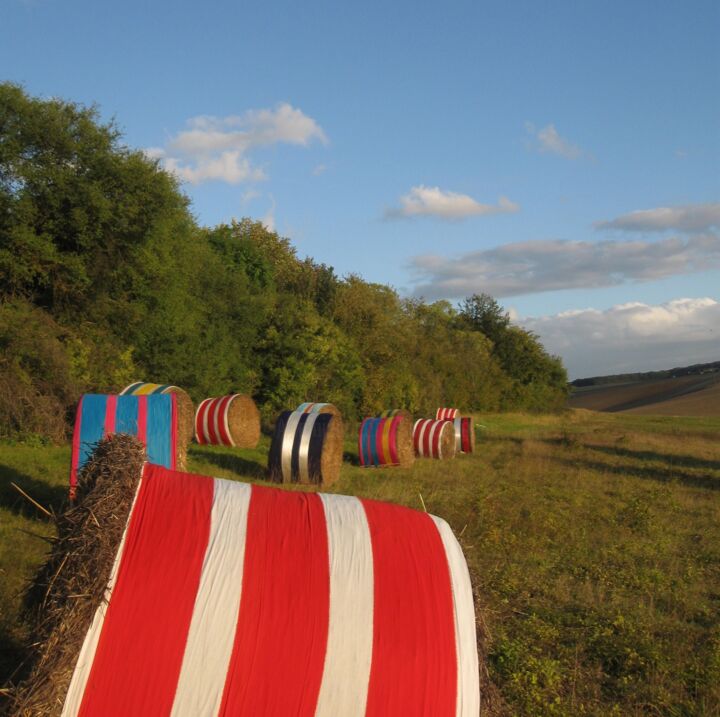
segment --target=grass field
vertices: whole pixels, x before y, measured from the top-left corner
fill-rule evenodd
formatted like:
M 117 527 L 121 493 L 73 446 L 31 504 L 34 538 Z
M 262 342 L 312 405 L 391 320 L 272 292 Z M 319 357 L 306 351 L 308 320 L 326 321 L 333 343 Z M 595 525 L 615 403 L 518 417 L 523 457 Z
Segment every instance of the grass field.
M 464 548 L 472 574 L 483 655 L 484 715 L 720 715 L 720 418 L 668 418 L 580 411 L 559 416 L 479 415 L 477 453 L 448 462 L 418 461 L 412 470 L 363 470 L 350 462 L 356 457 L 352 439 L 347 441 L 348 460 L 333 491 L 393 501 L 440 515 L 450 522 Z M 8 486 L 13 480 L 44 505 L 58 507 L 64 498 L 69 449 L 48 446 L 0 444 L 0 682 L 6 680 L 23 655 L 25 635 L 18 619 L 19 591 L 43 556 L 52 524 Z M 255 452 L 195 447 L 190 452 L 191 470 L 234 479 L 259 479 L 263 474 L 268 439 Z

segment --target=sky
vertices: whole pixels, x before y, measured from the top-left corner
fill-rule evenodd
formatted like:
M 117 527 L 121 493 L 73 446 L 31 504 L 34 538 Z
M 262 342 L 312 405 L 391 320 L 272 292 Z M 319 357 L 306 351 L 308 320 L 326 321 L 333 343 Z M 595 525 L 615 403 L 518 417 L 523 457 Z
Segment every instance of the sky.
M 720 359 L 720 4 L 715 0 L 471 2 L 207 2 L 99 3 L 86 0 L 0 0 L 0 79 L 20 83 L 31 95 L 97 105 L 102 120 L 115 120 L 129 146 L 141 148 L 178 176 L 198 221 L 206 227 L 248 215 L 290 238 L 300 254 L 332 266 L 340 276 L 355 272 L 368 281 L 393 285 L 401 295 L 456 302 L 473 293 L 491 293 L 519 324 L 537 333 L 549 351 L 561 355 L 572 377 L 658 369 Z

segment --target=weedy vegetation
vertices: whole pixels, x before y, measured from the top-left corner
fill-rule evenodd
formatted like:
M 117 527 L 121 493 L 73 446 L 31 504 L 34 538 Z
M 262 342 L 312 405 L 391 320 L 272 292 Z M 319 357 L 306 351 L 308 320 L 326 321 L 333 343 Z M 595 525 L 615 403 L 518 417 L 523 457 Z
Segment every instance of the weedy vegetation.
M 573 411 L 552 417 L 520 414 L 476 415 L 478 437 L 476 454 L 445 462 L 418 460 L 412 469 L 363 469 L 357 466 L 354 434 L 349 432 L 341 478 L 330 490 L 400 503 L 444 517 L 460 538 L 472 573 L 483 662 L 484 715 L 720 715 L 720 419 L 650 417 Z M 19 615 L 21 589 L 47 555 L 53 522 L 9 485 L 12 481 L 49 509 L 57 509 L 65 497 L 69 450 L 37 442 L 0 444 L 0 681 L 17 681 L 27 640 Z M 190 452 L 190 470 L 237 480 L 262 480 L 268 448 L 265 436 L 257 450 L 248 451 L 194 446 Z

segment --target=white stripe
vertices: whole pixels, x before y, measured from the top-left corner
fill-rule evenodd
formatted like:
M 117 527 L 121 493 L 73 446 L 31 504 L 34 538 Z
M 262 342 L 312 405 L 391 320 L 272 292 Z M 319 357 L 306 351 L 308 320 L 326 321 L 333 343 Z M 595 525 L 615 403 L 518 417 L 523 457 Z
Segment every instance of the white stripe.
M 204 439 L 206 443 L 210 443 L 209 430 L 208 420 L 212 407 L 212 401 L 215 400 L 211 398 L 206 400 L 210 402 L 210 404 L 204 414 L 203 419 L 203 429 Z
M 212 406 L 212 411 L 213 413 L 212 418 L 215 436 L 216 438 L 216 445 L 223 445 L 219 427 L 220 413 L 219 409 L 222 401 L 222 397 L 214 399 L 214 402 Z
M 413 439 L 415 452 L 422 457 L 421 441 L 420 441 L 422 430 L 422 426 L 425 419 L 417 419 L 414 424 L 413 429 Z
M 323 675 L 315 713 L 316 717 L 364 717 L 372 658 L 374 586 L 372 545 L 366 516 L 361 501 L 353 497 L 319 494 L 324 506 L 328 536 L 330 579 L 329 619 L 327 644 Z
M 455 438 L 456 452 L 462 452 L 462 418 L 455 418 L 454 421 Z
M 429 454 L 424 453 L 425 435 L 429 429 L 432 423 L 432 419 L 423 419 L 423 424 L 420 429 L 419 442 L 419 455 L 422 457 L 427 457 L 432 455 L 432 448 L 430 444 L 429 448 L 430 452 Z
M 182 665 L 171 713 L 172 717 L 196 717 L 200 715 L 215 716 L 220 709 L 234 643 L 241 598 L 248 512 L 252 489 L 249 485 L 215 478 L 210 532 Z
M 437 527 L 444 546 L 449 568 L 453 597 L 455 616 L 456 650 L 457 654 L 457 688 L 456 717 L 477 717 L 480 713 L 480 690 L 474 607 L 471 583 L 467 566 L 462 550 L 449 526 L 443 519 L 431 515 Z
M 195 414 L 195 419 L 194 423 L 195 435 L 196 442 L 200 443 L 201 441 L 205 441 L 205 435 L 202 435 L 202 428 L 198 431 L 198 418 L 203 407 L 209 399 L 205 399 L 199 404 Z
M 309 413 L 303 428 L 303 432 L 300 440 L 298 460 L 299 481 L 303 483 L 310 483 L 309 470 L 309 444 L 315 422 L 320 414 L 318 413 Z
M 95 612 L 91 625 L 86 635 L 77 660 L 62 710 L 61 717 L 75 717 L 79 713 L 88 679 L 90 674 L 108 606 L 116 579 L 117 573 L 124 549 L 128 526 L 142 482 L 142 476 L 136 489 L 123 533 L 103 597 Z
M 281 462 L 283 482 L 292 482 L 292 451 L 294 444 L 296 430 L 300 419 L 304 414 L 296 411 L 291 413 L 289 417 L 283 434 L 281 446 Z
M 226 435 L 227 435 L 230 442 L 230 445 L 234 447 L 235 443 L 232 436 L 229 425 L 229 413 L 230 407 L 232 403 L 238 394 L 234 394 L 226 406 L 223 418 Z

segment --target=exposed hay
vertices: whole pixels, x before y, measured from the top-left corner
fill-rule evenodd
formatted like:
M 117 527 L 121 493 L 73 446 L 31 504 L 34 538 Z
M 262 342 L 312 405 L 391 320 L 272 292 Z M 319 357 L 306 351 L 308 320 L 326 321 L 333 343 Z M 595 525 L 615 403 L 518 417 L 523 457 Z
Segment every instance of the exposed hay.
M 329 423 L 323 444 L 321 459 L 321 473 L 320 478 L 321 484 L 326 486 L 336 482 L 339 477 L 343 458 L 344 434 L 344 425 L 341 417 L 338 412 L 337 414 L 332 414 L 332 418 Z
M 440 443 L 442 459 L 447 459 L 454 458 L 456 454 L 456 449 L 455 430 L 453 422 L 447 420 L 441 428 Z
M 408 467 L 412 466 L 415 460 L 415 454 L 413 442 L 413 420 L 411 414 L 404 412 L 398 415 L 403 415 L 403 419 L 398 426 L 396 436 L 398 463 L 399 467 Z
M 228 411 L 228 425 L 234 445 L 239 448 L 256 448 L 260 438 L 260 413 L 254 401 L 249 395 L 237 394 L 230 404 Z
M 28 588 L 25 598 L 25 616 L 31 627 L 32 663 L 29 678 L 15 690 L 8 712 L 14 717 L 35 717 L 60 715 L 78 655 L 97 608 L 103 599 L 110 573 L 127 520 L 145 457 L 143 445 L 134 437 L 118 433 L 101 442 L 79 475 L 77 502 L 56 517 L 58 537 L 54 543 L 49 557 Z

